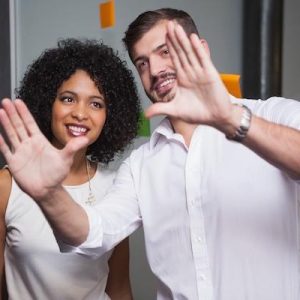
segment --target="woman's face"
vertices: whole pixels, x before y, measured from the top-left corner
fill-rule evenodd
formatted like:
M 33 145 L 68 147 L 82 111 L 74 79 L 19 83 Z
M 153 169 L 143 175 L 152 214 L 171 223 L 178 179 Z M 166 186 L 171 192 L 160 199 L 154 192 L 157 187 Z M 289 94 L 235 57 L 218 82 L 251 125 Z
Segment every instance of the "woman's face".
M 57 91 L 57 95 L 53 104 L 52 111 L 52 119 L 51 124 L 53 136 L 52 144 L 58 148 L 63 148 L 71 138 L 82 136 L 87 136 L 89 139 L 89 146 L 96 141 L 100 135 L 106 120 L 106 105 L 104 97 L 100 92 L 95 84 L 84 70 L 77 70 L 68 80 L 64 81 Z

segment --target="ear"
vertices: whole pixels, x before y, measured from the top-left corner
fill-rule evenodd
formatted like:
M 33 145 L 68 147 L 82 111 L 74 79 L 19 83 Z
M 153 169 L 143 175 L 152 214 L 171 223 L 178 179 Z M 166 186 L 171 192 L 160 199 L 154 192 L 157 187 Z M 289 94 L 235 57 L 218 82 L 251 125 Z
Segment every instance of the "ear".
M 200 41 L 205 50 L 209 57 L 210 57 L 210 51 L 209 46 L 206 40 L 201 38 Z

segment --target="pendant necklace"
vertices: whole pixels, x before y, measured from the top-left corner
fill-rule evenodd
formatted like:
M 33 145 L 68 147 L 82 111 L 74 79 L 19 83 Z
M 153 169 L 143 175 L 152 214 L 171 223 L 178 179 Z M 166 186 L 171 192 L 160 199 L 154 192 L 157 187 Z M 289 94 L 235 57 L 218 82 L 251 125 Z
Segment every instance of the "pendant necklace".
M 87 157 L 86 159 L 86 166 L 88 178 L 88 183 L 89 191 L 88 198 L 85 202 L 86 204 L 91 205 L 96 201 L 95 195 L 94 195 L 92 191 L 91 186 L 90 179 L 91 181 L 90 175 L 90 171 L 91 167 L 90 162 Z

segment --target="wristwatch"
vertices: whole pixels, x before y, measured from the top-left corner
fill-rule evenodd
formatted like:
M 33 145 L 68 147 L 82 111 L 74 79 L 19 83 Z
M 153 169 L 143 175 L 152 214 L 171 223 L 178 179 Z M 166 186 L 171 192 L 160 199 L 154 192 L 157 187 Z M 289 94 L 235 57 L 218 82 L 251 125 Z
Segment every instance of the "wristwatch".
M 246 136 L 250 127 L 251 123 L 252 113 L 250 109 L 246 106 L 242 104 L 237 103 L 233 104 L 239 106 L 243 108 L 243 112 L 240 123 L 239 127 L 236 130 L 234 134 L 235 135 L 226 135 L 226 137 L 227 139 L 239 142 L 242 142 L 243 140 Z

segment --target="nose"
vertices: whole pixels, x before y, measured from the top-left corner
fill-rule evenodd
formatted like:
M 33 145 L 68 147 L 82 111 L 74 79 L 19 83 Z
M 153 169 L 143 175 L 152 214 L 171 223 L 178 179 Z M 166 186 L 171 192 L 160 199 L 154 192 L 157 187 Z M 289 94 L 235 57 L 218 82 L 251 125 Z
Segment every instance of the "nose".
M 151 58 L 150 57 L 149 62 L 150 72 L 153 77 L 159 76 L 160 74 L 165 73 L 167 69 L 167 65 L 165 61 L 164 60 L 159 58 L 159 57 L 156 56 Z
M 72 111 L 72 117 L 77 119 L 78 121 L 82 121 L 86 119 L 87 119 L 88 113 L 87 115 L 87 110 L 86 105 L 82 102 L 79 101 L 74 107 Z

